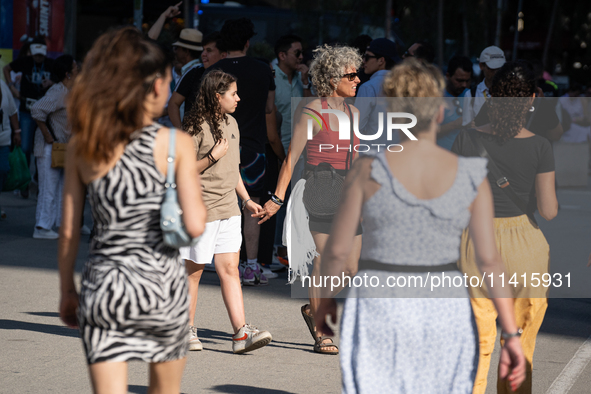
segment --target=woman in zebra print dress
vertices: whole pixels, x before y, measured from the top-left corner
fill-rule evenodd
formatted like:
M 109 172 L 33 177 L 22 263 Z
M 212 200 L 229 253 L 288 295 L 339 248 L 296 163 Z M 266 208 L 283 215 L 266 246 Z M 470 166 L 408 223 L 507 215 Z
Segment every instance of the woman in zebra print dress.
M 169 130 L 151 121 L 161 114 L 168 97 L 171 78 L 170 61 L 156 45 L 144 39 L 136 29 L 129 27 L 103 34 L 94 44 L 85 61 L 85 66 L 72 91 L 68 109 L 74 135 L 68 149 L 65 173 L 64 206 L 59 245 L 59 263 L 61 287 L 60 317 L 69 327 L 79 326 L 86 354 L 94 393 L 127 393 L 127 361 L 136 359 L 150 363 L 150 392 L 178 393 L 188 348 L 188 301 L 186 272 L 177 250 L 166 246 L 159 225 L 161 204 L 164 196 Z M 175 166 L 179 198 L 187 231 L 194 238 L 204 231 L 206 213 L 200 191 L 199 179 L 191 138 L 183 133 L 177 133 Z M 79 241 L 79 226 L 86 191 L 90 198 L 96 233 L 91 242 L 88 259 L 84 267 L 80 296 L 76 291 L 73 274 Z

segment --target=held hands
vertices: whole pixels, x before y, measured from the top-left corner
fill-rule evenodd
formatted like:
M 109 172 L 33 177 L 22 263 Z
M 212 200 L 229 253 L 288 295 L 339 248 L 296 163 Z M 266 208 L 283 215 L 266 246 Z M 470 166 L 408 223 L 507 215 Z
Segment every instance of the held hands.
M 61 320 L 70 328 L 78 328 L 77 315 L 77 311 L 79 304 L 79 296 L 75 290 L 73 290 L 66 292 L 62 292 L 60 303 L 59 311 Z
M 182 3 L 182 1 L 176 4 L 176 5 L 168 7 L 163 13 L 162 15 L 166 17 L 167 18 L 172 18 L 180 14 L 181 13 L 180 8 L 179 8 Z
M 245 207 L 247 209 L 253 213 L 252 217 L 253 216 L 254 217 L 258 215 L 262 212 L 263 212 L 263 208 L 258 204 L 255 202 L 251 200 L 250 200 L 246 202 Z
M 265 203 L 264 208 L 262 211 L 257 214 L 250 215 L 253 217 L 257 217 L 261 219 L 257 224 L 261 224 L 265 222 L 271 218 L 271 217 L 277 213 L 277 211 L 282 207 L 275 203 L 271 200 L 270 200 Z
M 336 301 L 332 298 L 322 298 L 318 308 L 314 315 L 316 326 L 316 330 L 318 335 L 325 336 L 334 336 L 334 332 L 328 324 L 327 318 L 330 314 L 330 320 L 332 325 L 336 325 L 338 316 L 337 310 L 337 306 Z
M 229 147 L 229 143 L 227 139 L 225 138 L 223 139 L 219 139 L 216 143 L 211 153 L 215 160 L 217 161 L 223 157 L 227 152 Z
M 514 337 L 505 341 L 505 343 L 501 350 L 501 354 L 499 364 L 499 378 L 508 380 L 512 391 L 516 391 L 524 381 L 526 376 L 526 362 L 521 345 L 520 341 L 518 337 Z

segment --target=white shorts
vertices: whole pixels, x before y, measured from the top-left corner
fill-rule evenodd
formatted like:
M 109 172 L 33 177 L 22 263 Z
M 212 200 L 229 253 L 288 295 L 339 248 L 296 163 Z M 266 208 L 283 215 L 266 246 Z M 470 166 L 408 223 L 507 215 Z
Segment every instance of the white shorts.
M 211 264 L 215 254 L 228 253 L 235 253 L 239 252 L 242 243 L 241 224 L 241 216 L 234 216 L 228 219 L 218 220 L 206 223 L 205 229 L 197 245 L 192 247 L 180 247 L 180 257 L 198 264 Z

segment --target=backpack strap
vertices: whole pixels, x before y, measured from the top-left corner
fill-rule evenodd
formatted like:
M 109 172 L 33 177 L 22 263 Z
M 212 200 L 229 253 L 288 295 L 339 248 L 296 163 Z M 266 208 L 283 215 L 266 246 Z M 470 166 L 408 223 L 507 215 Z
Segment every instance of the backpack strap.
M 513 203 L 537 225 L 537 222 L 532 212 L 528 210 L 526 202 L 522 198 L 517 195 L 511 186 L 508 179 L 504 176 L 480 140 L 475 134 L 476 130 L 471 129 L 466 132 L 470 140 L 480 156 L 488 160 L 489 168 L 490 172 L 495 180 L 495 184 L 504 191 L 507 196 Z

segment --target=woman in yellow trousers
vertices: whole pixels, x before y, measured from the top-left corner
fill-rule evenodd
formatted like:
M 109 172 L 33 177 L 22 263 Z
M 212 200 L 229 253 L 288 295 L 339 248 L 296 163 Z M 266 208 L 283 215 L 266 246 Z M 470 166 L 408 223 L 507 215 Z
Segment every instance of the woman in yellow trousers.
M 488 178 L 492 185 L 495 210 L 494 222 L 496 242 L 507 272 L 504 282 L 492 285 L 510 287 L 514 294 L 517 325 L 522 329 L 521 342 L 527 362 L 527 376 L 517 393 L 532 393 L 532 363 L 536 338 L 547 308 L 547 288 L 542 285 L 543 274 L 549 273 L 549 246 L 543 234 L 535 222 L 521 209 L 501 186 L 510 187 L 526 207 L 535 191 L 539 213 L 546 221 L 556 217 L 558 206 L 555 190 L 554 159 L 549 141 L 524 129 L 528 112 L 535 111 L 532 104 L 536 89 L 535 78 L 526 63 L 512 62 L 504 65 L 495 75 L 491 89 L 491 98 L 487 108 L 490 124 L 480 129 L 461 131 L 451 150 L 463 156 L 479 156 L 482 145 L 507 181 L 508 185 L 497 181 L 491 172 L 490 159 Z M 473 394 L 485 394 L 488 373 L 497 335 L 496 320 L 497 314 L 485 288 L 471 288 L 471 301 L 478 329 L 480 348 L 479 364 Z M 459 269 L 467 274 L 480 276 L 474 257 L 474 248 L 469 231 L 465 230 L 462 237 Z M 497 381 L 497 393 L 512 393 L 505 381 Z M 531 285 L 541 283 L 536 288 Z

